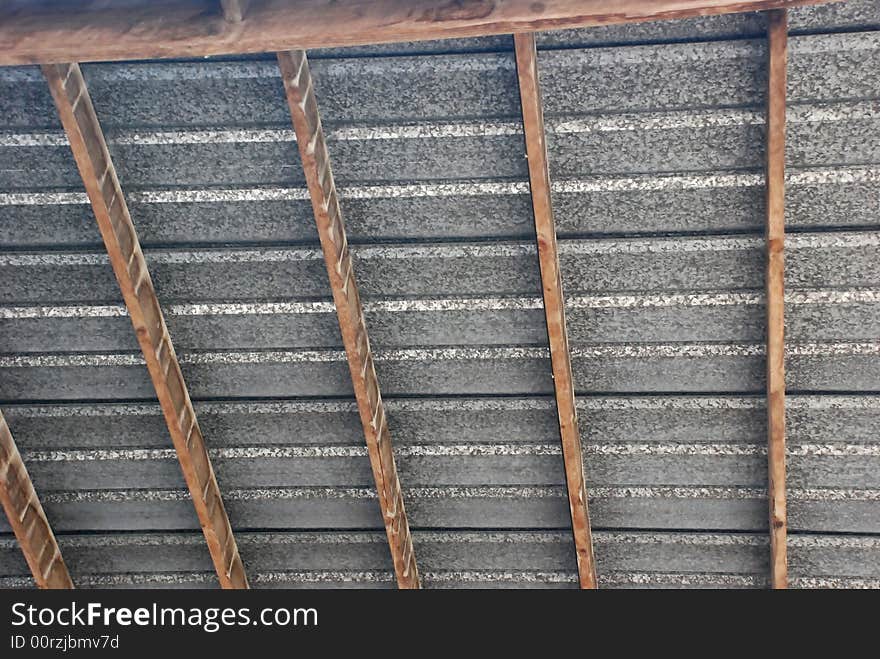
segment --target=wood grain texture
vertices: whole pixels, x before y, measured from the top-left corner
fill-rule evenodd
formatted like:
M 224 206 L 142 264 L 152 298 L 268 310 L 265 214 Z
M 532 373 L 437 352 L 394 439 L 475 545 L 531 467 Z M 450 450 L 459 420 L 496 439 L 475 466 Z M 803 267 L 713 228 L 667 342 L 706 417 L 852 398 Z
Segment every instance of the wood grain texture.
M 188 0 L 109 6 L 101 0 L 88 0 L 39 9 L 18 5 L 0 9 L 0 65 L 188 57 L 265 52 L 503 34 L 752 11 L 825 3 L 829 0 L 379 0 L 251 0 L 242 21 L 227 20 L 215 0 Z
M 399 588 L 420 588 L 420 581 L 388 427 L 354 271 L 352 256 L 349 250 L 338 198 L 307 59 L 304 51 L 278 53 L 278 58 L 328 273 L 359 411 Z
M 43 71 L 48 83 L 96 218 L 112 266 L 120 287 L 153 383 L 221 584 L 225 588 L 247 588 L 248 583 L 205 444 L 132 221 L 82 74 L 77 64 L 45 65 Z
M 515 34 L 515 50 L 527 153 L 545 313 L 553 374 L 556 403 L 580 583 L 582 588 L 596 588 L 597 583 L 582 454 L 578 426 L 570 355 L 566 325 L 564 301 L 551 196 L 550 178 L 541 98 L 537 67 L 537 54 L 534 33 Z
M 767 252 L 766 275 L 767 340 L 766 361 L 768 425 L 769 511 L 771 542 L 771 583 L 773 588 L 788 588 L 787 562 L 786 460 L 785 451 L 785 354 L 784 331 L 784 262 L 785 132 L 787 44 L 787 11 L 779 10 L 768 13 L 769 62 L 766 137 L 766 234 Z
M 54 535 L 2 412 L 0 412 L 0 501 L 28 565 L 38 587 L 44 589 L 70 589 L 74 586 Z

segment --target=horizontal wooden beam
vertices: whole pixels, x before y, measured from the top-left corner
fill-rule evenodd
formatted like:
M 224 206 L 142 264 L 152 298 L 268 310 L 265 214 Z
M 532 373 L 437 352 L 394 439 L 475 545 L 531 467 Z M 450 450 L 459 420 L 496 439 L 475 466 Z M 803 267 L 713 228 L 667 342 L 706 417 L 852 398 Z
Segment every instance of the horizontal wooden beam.
M 766 239 L 767 246 L 766 285 L 767 340 L 766 360 L 768 432 L 769 502 L 771 562 L 771 586 L 777 589 L 787 588 L 787 546 L 785 404 L 784 274 L 785 121 L 786 103 L 787 35 L 787 14 L 784 9 L 768 13 L 768 37 L 769 41 L 766 143 Z
M 69 589 L 74 587 L 54 535 L 4 417 L 0 411 L 0 501 L 38 587 L 46 589 Z
M 372 469 L 399 588 L 419 588 L 420 584 L 413 545 L 391 443 L 391 439 L 355 276 L 353 260 L 348 245 L 325 138 L 321 124 L 312 77 L 304 51 L 278 53 L 278 59 L 326 265 Z
M 533 209 L 542 284 L 542 289 L 560 434 L 580 584 L 582 588 L 593 589 L 597 587 L 597 583 L 580 437 L 577 418 L 571 362 L 566 324 L 563 292 L 551 195 L 550 177 L 541 97 L 538 76 L 536 41 L 533 33 L 515 34 L 515 50 Z
M 247 588 L 248 584 L 219 488 L 165 321 L 131 217 L 81 71 L 77 64 L 44 65 L 43 70 L 67 136 L 133 325 L 202 528 L 221 584 L 225 588 Z
M 225 14 L 217 0 L 188 0 L 114 5 L 102 0 L 84 0 L 54 4 L 11 3 L 0 11 L 0 65 L 144 59 L 253 53 L 504 34 L 752 11 L 821 4 L 830 0 L 540 0 L 267 0 L 251 0 L 241 21 L 236 10 Z

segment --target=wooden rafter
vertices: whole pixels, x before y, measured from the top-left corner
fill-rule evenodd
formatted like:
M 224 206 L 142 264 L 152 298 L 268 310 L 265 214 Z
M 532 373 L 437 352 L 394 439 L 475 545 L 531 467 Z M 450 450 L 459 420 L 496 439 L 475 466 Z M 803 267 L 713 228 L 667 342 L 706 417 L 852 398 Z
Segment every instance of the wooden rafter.
M 38 587 L 45 589 L 70 589 L 74 586 L 51 528 L 2 412 L 0 412 L 0 501 Z
M 95 215 L 112 266 L 120 287 L 153 383 L 221 584 L 225 588 L 247 588 L 247 580 L 206 447 L 151 279 L 146 262 L 82 74 L 77 64 L 45 65 L 43 71 L 48 83 Z
M 767 248 L 766 281 L 767 336 L 766 343 L 766 373 L 768 424 L 769 508 L 771 548 L 771 583 L 773 588 L 788 588 L 786 541 L 787 537 L 785 427 L 784 266 L 785 134 L 787 46 L 787 10 L 768 12 L 769 63 L 766 136 L 766 238 Z
M 528 163 L 545 313 L 549 342 L 558 418 L 580 583 L 582 588 L 597 588 L 597 583 L 582 454 L 578 426 L 564 304 L 564 300 L 551 198 L 550 179 L 541 96 L 538 77 L 536 44 L 534 33 L 515 34 L 515 50 Z
M 365 437 L 398 584 L 400 588 L 416 588 L 420 586 L 412 541 L 378 381 L 341 212 L 307 58 L 304 51 L 278 52 L 278 59 L 322 247 Z
M 183 0 L 179 2 L 109 5 L 103 0 L 88 0 L 34 8 L 15 4 L 0 10 L 0 65 L 144 59 L 266 52 L 515 33 L 773 9 L 826 3 L 830 0 L 541 0 L 454 0 L 297 0 L 254 0 L 241 21 L 226 19 L 237 14 L 206 11 L 205 0 Z

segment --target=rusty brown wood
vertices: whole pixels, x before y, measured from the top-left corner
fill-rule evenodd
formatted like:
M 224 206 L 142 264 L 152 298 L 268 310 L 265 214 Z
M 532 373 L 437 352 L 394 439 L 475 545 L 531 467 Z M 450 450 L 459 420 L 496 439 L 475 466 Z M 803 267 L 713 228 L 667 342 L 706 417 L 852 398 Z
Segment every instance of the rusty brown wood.
M 771 586 L 783 590 L 788 585 L 787 562 L 786 458 L 785 451 L 785 351 L 784 328 L 784 238 L 786 70 L 787 64 L 787 11 L 779 10 L 768 13 L 769 63 L 766 136 L 766 236 L 767 249 L 766 280 L 767 335 L 766 366 L 768 426 L 769 508 L 771 560 Z
M 597 583 L 583 462 L 577 417 L 570 355 L 566 325 L 564 301 L 551 196 L 550 179 L 541 96 L 538 75 L 535 37 L 533 33 L 515 34 L 515 50 L 536 233 L 545 313 L 550 351 L 557 411 L 580 583 L 581 588 L 597 588 Z
M 264 52 L 505 34 L 762 10 L 828 3 L 830 0 L 540 0 L 379 0 L 252 0 L 242 21 L 228 20 L 211 0 L 109 4 L 104 0 L 85 0 L 80 3 L 59 3 L 51 8 L 12 3 L 0 10 L 0 65 L 6 65 L 187 57 Z
M 45 65 L 43 69 L 90 201 L 112 266 L 120 287 L 153 383 L 221 584 L 225 588 L 247 588 L 247 580 L 217 482 L 150 275 L 147 265 L 81 71 L 77 64 Z
M 0 412 L 0 501 L 23 554 L 38 587 L 45 589 L 70 589 L 74 586 L 54 535 L 2 412 Z
M 388 427 L 354 271 L 320 118 L 308 62 L 304 51 L 278 52 L 278 59 L 328 273 L 374 478 L 399 588 L 418 588 L 420 584 L 412 542 Z

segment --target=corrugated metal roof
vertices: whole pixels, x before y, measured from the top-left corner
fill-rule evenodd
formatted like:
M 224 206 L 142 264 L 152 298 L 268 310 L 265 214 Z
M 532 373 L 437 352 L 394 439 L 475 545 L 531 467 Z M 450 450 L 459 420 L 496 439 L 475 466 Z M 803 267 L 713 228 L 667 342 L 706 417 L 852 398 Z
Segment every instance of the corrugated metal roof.
M 612 586 L 763 586 L 767 569 L 765 419 L 763 392 L 763 18 L 741 15 L 546 34 L 538 41 L 556 212 L 600 584 Z M 429 586 L 577 585 L 536 258 L 514 62 L 509 39 L 490 38 L 315 52 L 314 72 L 424 581 Z M 393 586 L 393 574 L 280 77 L 274 60 L 226 58 L 194 62 L 83 65 L 162 302 L 252 583 L 261 586 Z M 0 399 L 77 585 L 212 585 L 215 576 L 146 371 L 47 88 L 37 68 L 0 69 Z M 880 398 L 880 221 L 880 7 L 870 1 L 792 10 L 789 75 L 787 288 L 790 558 L 794 586 L 880 586 Z M 28 583 L 26 567 L 9 535 L 0 538 L 0 584 Z

